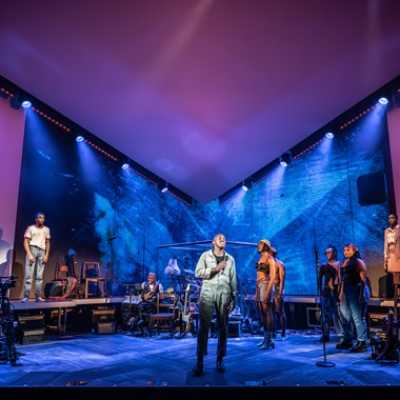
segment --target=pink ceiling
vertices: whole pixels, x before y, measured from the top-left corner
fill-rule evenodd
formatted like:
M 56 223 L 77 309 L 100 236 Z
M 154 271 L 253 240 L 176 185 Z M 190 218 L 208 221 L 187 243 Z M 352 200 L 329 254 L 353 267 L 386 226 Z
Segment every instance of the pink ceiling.
M 310 0 L 157 0 L 14 1 L 2 0 L 0 14 L 0 74 L 13 81 L 171 183 L 200 201 L 212 199 L 264 165 L 400 73 L 400 2 L 396 0 L 340 0 L 332 1 Z

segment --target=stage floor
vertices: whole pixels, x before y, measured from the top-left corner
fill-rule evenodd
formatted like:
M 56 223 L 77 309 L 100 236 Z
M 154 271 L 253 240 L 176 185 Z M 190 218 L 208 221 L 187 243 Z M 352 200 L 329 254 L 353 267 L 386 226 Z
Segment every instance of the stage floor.
M 215 371 L 215 361 L 216 339 L 210 339 L 209 354 L 206 358 L 205 375 L 199 378 L 191 377 L 191 370 L 195 361 L 195 338 L 173 339 L 161 336 L 150 338 L 140 338 L 119 334 L 108 336 L 96 336 L 92 335 L 68 340 L 63 340 L 20 346 L 19 350 L 26 354 L 21 357 L 22 366 L 14 368 L 8 365 L 0 365 L 0 386 L 73 386 L 77 385 L 92 386 L 177 386 L 196 385 L 273 386 L 320 385 L 324 386 L 353 385 L 400 385 L 400 366 L 381 366 L 367 359 L 371 353 L 353 354 L 337 351 L 332 343 L 328 345 L 329 360 L 336 362 L 335 368 L 320 368 L 315 366 L 315 362 L 321 359 L 321 348 L 317 335 L 292 333 L 286 341 L 277 341 L 275 351 L 261 351 L 255 346 L 261 339 L 253 336 L 237 338 L 230 338 L 226 363 L 227 372 L 220 374 Z

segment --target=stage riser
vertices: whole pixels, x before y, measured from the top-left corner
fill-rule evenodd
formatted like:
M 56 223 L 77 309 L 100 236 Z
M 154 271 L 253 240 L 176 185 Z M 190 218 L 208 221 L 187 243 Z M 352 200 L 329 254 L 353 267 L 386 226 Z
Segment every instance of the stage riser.
M 14 311 L 17 320 L 23 321 L 21 326 L 25 332 L 24 343 L 40 340 L 62 334 L 58 331 L 59 311 L 63 319 L 64 312 L 68 313 L 65 334 L 83 334 L 87 333 L 110 334 L 117 332 L 122 327 L 121 308 L 122 302 L 95 304 L 73 304 L 69 302 L 64 302 L 62 307 L 50 308 L 52 304 L 46 303 L 29 305 L 35 309 L 27 310 L 18 310 Z M 319 328 L 320 324 L 320 315 L 318 303 L 307 298 L 307 302 L 286 302 L 285 307 L 288 329 L 303 330 Z M 382 302 L 375 300 L 375 304 L 370 305 L 368 310 L 371 315 L 370 326 L 372 330 L 382 326 L 383 320 L 391 306 L 391 302 Z M 251 331 L 235 321 L 230 321 L 229 328 L 229 337 L 238 337 L 243 334 Z M 258 318 L 258 313 L 253 302 L 249 311 L 250 319 L 255 324 L 252 330 L 253 333 L 260 333 Z M 32 325 L 42 319 L 42 326 Z M 38 332 L 41 328 L 45 332 Z M 246 315 L 242 315 L 244 321 Z
M 102 305 L 100 311 L 98 305 L 87 305 L 77 306 L 73 308 L 51 309 L 38 309 L 14 311 L 15 318 L 19 323 L 23 338 L 22 343 L 25 344 L 29 342 L 41 340 L 58 335 L 66 333 L 71 334 L 97 333 L 101 334 L 116 333 L 116 327 L 121 324 L 120 309 L 120 304 L 116 304 Z M 65 332 L 60 332 L 59 325 L 59 320 L 64 321 L 64 312 L 68 312 Z

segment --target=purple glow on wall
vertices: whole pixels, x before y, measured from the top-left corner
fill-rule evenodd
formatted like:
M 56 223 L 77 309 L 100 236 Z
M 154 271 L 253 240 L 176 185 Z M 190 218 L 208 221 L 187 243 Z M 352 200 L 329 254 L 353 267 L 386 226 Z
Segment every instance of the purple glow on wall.
M 103 2 L 101 7 L 92 7 L 88 1 L 68 2 L 39 0 L 34 2 L 3 2 L 0 17 L 0 73 L 46 102 L 167 181 L 201 201 L 205 201 L 220 195 L 283 153 L 329 121 L 399 74 L 400 68 L 400 23 L 400 9 L 396 1 L 351 1 L 341 0 L 326 2 L 312 0 L 250 1 L 216 1 L 174 0 L 154 2 L 148 1 L 125 1 L 117 8 L 114 2 Z
M 400 108 L 397 107 L 388 112 L 388 121 L 389 141 L 390 145 L 391 159 L 393 175 L 393 181 L 395 194 L 396 210 L 398 214 L 400 211 Z
M 13 109 L 9 106 L 7 101 L 0 99 L 0 159 L 1 161 L 0 174 L 0 276 L 8 275 L 11 270 L 11 264 L 12 250 L 14 246 L 14 237 L 18 198 L 18 193 L 20 178 L 20 174 L 24 129 L 24 113 L 20 111 Z

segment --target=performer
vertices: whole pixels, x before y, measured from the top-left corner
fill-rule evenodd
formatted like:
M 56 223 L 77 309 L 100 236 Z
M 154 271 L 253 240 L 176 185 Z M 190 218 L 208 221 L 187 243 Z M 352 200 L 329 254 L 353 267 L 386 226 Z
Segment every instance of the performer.
M 218 328 L 219 334 L 218 338 L 217 361 L 216 367 L 218 372 L 225 372 L 223 359 L 226 354 L 226 350 L 228 331 L 228 317 L 230 312 L 234 309 L 237 289 L 236 271 L 234 258 L 225 251 L 226 240 L 223 234 L 219 233 L 214 238 L 212 243 L 213 247 L 212 250 L 207 251 L 202 254 L 197 264 L 195 272 L 195 276 L 203 280 L 200 294 L 199 311 L 200 325 L 197 340 L 197 362 L 193 372 L 194 376 L 199 376 L 203 374 L 203 360 L 207 350 L 209 327 L 214 309 L 217 317 Z
M 275 296 L 274 292 L 277 273 L 277 268 L 275 260 L 271 253 L 272 253 L 272 246 L 268 240 L 263 239 L 259 241 L 257 249 L 260 254 L 260 257 L 256 264 L 256 303 L 259 310 L 264 331 L 264 340 L 258 345 L 262 350 L 274 348 L 274 344 L 272 340 L 272 336 L 274 329 L 273 301 Z
M 32 281 L 35 280 L 35 293 L 36 301 L 45 301 L 41 295 L 43 276 L 45 266 L 48 262 L 50 251 L 50 229 L 44 225 L 45 219 L 44 213 L 38 212 L 35 216 L 35 224 L 28 227 L 25 232 L 24 237 L 24 248 L 26 253 L 25 266 L 25 272 L 24 295 L 23 302 L 29 301 L 29 297 L 31 290 Z
M 390 214 L 388 218 L 389 227 L 385 229 L 384 234 L 384 266 L 386 272 L 392 273 L 393 277 L 393 283 L 395 287 L 395 294 L 396 298 L 400 293 L 397 293 L 400 283 L 400 226 L 398 223 L 397 216 L 394 214 Z
M 143 282 L 141 285 L 143 291 L 142 298 L 143 299 L 142 306 L 142 311 L 151 313 L 156 311 L 156 304 L 158 295 L 162 295 L 163 291 L 163 287 L 161 283 L 157 280 L 157 276 L 154 272 L 150 272 L 147 277 L 147 281 Z
M 76 297 L 77 282 L 78 284 L 77 278 L 70 273 L 70 269 L 68 265 L 61 265 L 59 269 L 58 279 L 63 279 L 63 292 L 61 296 L 50 296 L 48 300 L 57 301 L 64 301 Z
M 175 257 L 171 257 L 173 258 L 170 258 L 166 267 L 165 268 L 164 273 L 169 276 L 179 276 L 181 273 L 181 271 L 178 265 L 177 258 Z
M 338 307 L 338 300 L 339 274 L 340 264 L 337 260 L 337 250 L 334 246 L 330 245 L 325 250 L 326 261 L 327 260 L 326 264 L 320 266 L 319 273 L 319 280 L 320 300 L 321 310 L 323 314 L 323 321 L 321 342 L 329 342 L 330 336 L 330 327 L 332 323 L 339 335 L 340 331 L 340 327 Z
M 286 315 L 284 305 L 284 288 L 285 284 L 286 272 L 285 266 L 283 262 L 277 258 L 277 251 L 275 248 L 271 248 L 271 254 L 274 258 L 276 265 L 276 277 L 274 287 L 274 297 L 273 301 L 274 305 L 273 309 L 274 313 L 274 329 L 274 333 L 276 331 L 275 326 L 275 321 L 279 321 L 280 326 L 281 330 L 281 337 L 284 338 L 286 334 Z
M 367 327 L 367 306 L 370 295 L 370 291 L 366 265 L 361 259 L 360 255 L 357 248 L 354 244 L 347 244 L 344 248 L 344 255 L 346 259 L 340 269 L 340 275 L 341 279 L 339 296 L 340 304 L 340 310 L 343 321 L 343 339 L 336 346 L 337 349 L 351 349 L 350 352 L 363 352 L 367 351 L 368 328 Z M 356 330 L 357 341 L 353 346 L 353 322 Z
M 72 277 L 76 278 L 75 266 L 77 263 L 77 261 L 75 259 L 76 255 L 76 251 L 74 249 L 70 248 L 65 256 L 65 264 L 67 267 L 66 276 L 68 277 Z
M 166 275 L 166 281 L 169 288 L 173 288 L 175 292 L 181 293 L 182 290 L 181 285 L 181 270 L 178 265 L 177 258 L 175 257 L 171 257 L 173 258 L 170 258 L 167 265 L 164 270 L 164 274 Z

